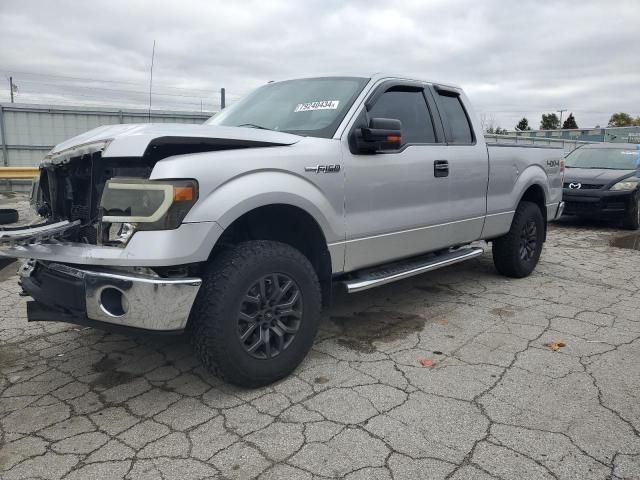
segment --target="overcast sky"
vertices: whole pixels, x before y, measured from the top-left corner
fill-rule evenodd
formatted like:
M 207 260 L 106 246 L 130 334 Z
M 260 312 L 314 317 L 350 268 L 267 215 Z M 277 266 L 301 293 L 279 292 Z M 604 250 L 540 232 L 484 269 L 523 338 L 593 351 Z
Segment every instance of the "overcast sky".
M 28 102 L 128 105 L 144 106 L 147 102 L 151 48 L 156 39 L 153 107 L 197 110 L 217 108 L 219 87 L 225 86 L 230 102 L 266 81 L 323 73 L 365 74 L 380 71 L 415 75 L 423 79 L 453 82 L 465 88 L 479 113 L 510 130 L 523 115 L 537 129 L 541 114 L 562 108 L 574 112 L 579 126 L 605 125 L 612 111 L 624 111 L 640 116 L 640 1 L 515 1 L 467 0 L 379 1 L 375 0 L 221 1 L 208 0 L 150 1 L 127 0 L 55 1 L 0 0 L 0 75 L 13 75 L 18 91 L 15 101 Z M 0 101 L 9 101 L 8 79 L 0 90 Z

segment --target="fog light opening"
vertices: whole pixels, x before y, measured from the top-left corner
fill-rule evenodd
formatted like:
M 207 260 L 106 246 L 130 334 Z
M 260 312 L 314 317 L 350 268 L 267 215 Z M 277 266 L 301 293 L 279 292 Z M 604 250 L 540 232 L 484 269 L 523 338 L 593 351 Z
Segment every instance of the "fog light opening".
M 102 290 L 100 294 L 100 306 L 104 313 L 113 317 L 121 317 L 127 313 L 129 306 L 126 297 L 121 290 L 111 287 L 107 287 Z

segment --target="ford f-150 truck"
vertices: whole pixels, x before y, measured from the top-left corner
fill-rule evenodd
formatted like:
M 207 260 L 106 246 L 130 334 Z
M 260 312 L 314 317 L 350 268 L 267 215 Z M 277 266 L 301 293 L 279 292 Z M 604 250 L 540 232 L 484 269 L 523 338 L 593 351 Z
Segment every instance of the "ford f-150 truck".
M 288 374 L 302 361 L 314 342 L 322 307 L 330 301 L 332 288 L 339 284 L 349 292 L 357 292 L 482 255 L 484 240 L 491 242 L 495 267 L 501 274 L 517 278 L 529 275 L 537 264 L 546 234 L 546 224 L 562 214 L 563 156 L 562 149 L 488 144 L 464 92 L 454 85 L 379 74 L 368 77 L 319 77 L 268 83 L 201 125 L 117 125 L 98 128 L 59 144 L 44 158 L 33 201 L 42 223 L 0 231 L 2 254 L 25 259 L 19 277 L 24 293 L 34 299 L 27 304 L 28 321 L 64 321 L 103 328 L 172 333 L 188 331 L 197 354 L 207 368 L 233 383 L 246 386 L 266 385 Z

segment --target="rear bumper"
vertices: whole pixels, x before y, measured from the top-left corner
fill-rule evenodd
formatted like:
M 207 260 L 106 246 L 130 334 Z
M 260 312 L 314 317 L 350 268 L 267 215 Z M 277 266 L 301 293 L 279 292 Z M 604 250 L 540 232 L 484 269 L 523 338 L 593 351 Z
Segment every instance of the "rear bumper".
M 564 213 L 568 215 L 576 215 L 597 218 L 619 218 L 624 216 L 629 210 L 633 208 L 636 196 L 634 191 L 628 192 L 593 191 L 588 194 L 576 194 L 574 190 L 568 190 L 564 189 L 563 198 L 565 205 Z
M 19 273 L 22 287 L 38 304 L 28 307 L 28 321 L 52 320 L 89 325 L 107 329 L 111 327 L 169 333 L 178 333 L 184 330 L 194 301 L 202 282 L 200 278 L 187 278 L 171 279 L 110 270 L 79 269 L 68 265 L 30 261 L 21 268 Z

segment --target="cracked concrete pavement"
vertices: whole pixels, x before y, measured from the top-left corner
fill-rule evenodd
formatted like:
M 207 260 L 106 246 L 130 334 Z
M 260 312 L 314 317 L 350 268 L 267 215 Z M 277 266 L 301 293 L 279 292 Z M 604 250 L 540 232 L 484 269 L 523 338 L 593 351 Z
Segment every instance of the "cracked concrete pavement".
M 267 388 L 247 391 L 226 385 L 202 369 L 184 338 L 127 337 L 61 323 L 26 323 L 24 302 L 11 270 L 0 282 L 0 478 L 142 479 L 238 478 L 282 479 L 341 478 L 350 479 L 631 479 L 640 477 L 640 252 L 609 247 L 609 238 L 621 232 L 603 226 L 564 221 L 551 227 L 540 265 L 531 277 L 517 281 L 496 275 L 489 253 L 471 262 L 356 295 L 338 296 L 325 317 L 313 350 L 293 376 Z M 566 344 L 555 352 L 544 345 L 556 341 Z M 421 366 L 424 359 L 433 360 L 433 367 Z

